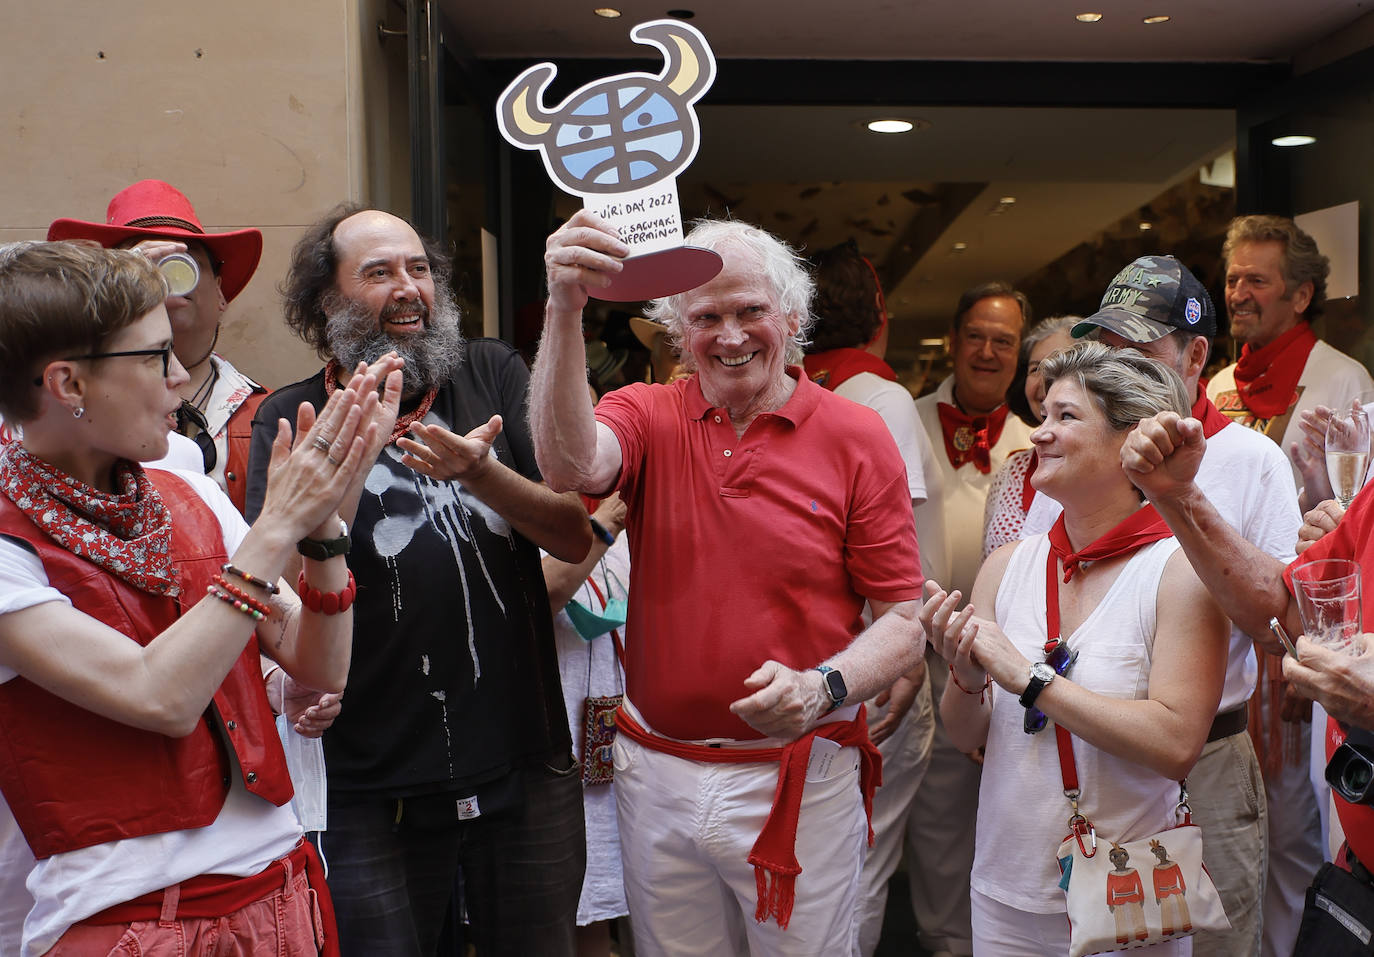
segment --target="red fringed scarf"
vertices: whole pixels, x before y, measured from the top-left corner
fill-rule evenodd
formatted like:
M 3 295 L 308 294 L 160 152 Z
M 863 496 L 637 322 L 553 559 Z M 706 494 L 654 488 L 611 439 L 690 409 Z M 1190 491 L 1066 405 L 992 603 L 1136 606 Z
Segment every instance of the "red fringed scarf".
M 151 594 L 173 597 L 180 595 L 171 558 L 171 514 L 141 465 L 123 460 L 115 465 L 115 479 L 120 491 L 109 494 L 85 485 L 33 455 L 17 441 L 0 445 L 0 490 L 39 528 L 67 550 L 90 561 L 134 587 Z
M 616 713 L 617 730 L 643 746 L 689 760 L 718 763 L 780 762 L 780 771 L 772 807 L 747 859 L 755 870 L 758 899 L 754 918 L 761 923 L 773 918 L 784 931 L 789 924 L 795 901 L 795 883 L 802 870 L 794 852 L 807 767 L 815 737 L 824 737 L 840 745 L 860 748 L 860 788 L 869 825 L 868 842 L 871 847 L 874 839 L 871 823 L 874 790 L 882 784 L 881 754 L 868 738 L 865 706 L 860 706 L 854 721 L 825 723 L 780 748 L 715 748 L 664 738 L 647 731 L 628 714 L 623 705 Z
M 896 381 L 896 374 L 884 360 L 864 350 L 853 348 L 840 348 L 804 356 L 804 367 L 807 375 L 812 381 L 832 392 L 841 384 L 856 375 L 865 372 L 873 373 L 889 381 Z
M 1296 400 L 1296 387 L 1311 351 L 1318 339 L 1307 321 L 1299 321 L 1295 327 L 1260 349 L 1252 350 L 1248 344 L 1244 346 L 1234 372 L 1236 387 L 1246 407 L 1259 419 L 1271 419 L 1289 410 Z
M 1097 561 L 1131 553 L 1143 546 L 1172 536 L 1172 532 L 1153 506 L 1147 503 L 1096 540 L 1077 551 L 1073 550 L 1066 531 L 1065 517 L 1062 513 L 1049 532 L 1051 578 L 1056 559 L 1063 564 L 1063 582 L 1068 583 L 1085 562 Z M 1052 599 L 1057 609 L 1057 584 Z
M 437 389 L 431 389 L 423 397 L 415 409 L 398 416 L 388 444 L 393 443 L 399 438 L 407 434 L 411 425 L 424 417 L 430 409 L 437 394 Z M 339 389 L 347 387 L 348 381 L 351 377 L 351 373 L 345 370 L 336 359 L 330 359 L 325 375 L 326 395 L 331 395 Z
M 990 451 L 1000 438 L 1009 408 L 1004 404 L 987 416 L 970 416 L 953 405 L 946 403 L 938 403 L 937 408 L 942 428 L 945 450 L 952 466 L 957 469 L 970 461 L 984 475 L 990 472 Z

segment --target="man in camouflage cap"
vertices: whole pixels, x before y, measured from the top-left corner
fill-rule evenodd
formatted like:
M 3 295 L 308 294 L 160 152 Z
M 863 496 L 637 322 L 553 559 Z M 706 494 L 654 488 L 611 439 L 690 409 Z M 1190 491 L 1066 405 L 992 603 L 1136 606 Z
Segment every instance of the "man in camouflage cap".
M 1192 417 L 1200 420 L 1208 444 L 1195 481 L 1225 520 L 1263 551 L 1286 563 L 1291 562 L 1301 520 L 1288 462 L 1275 443 L 1225 417 L 1198 386 L 1217 328 L 1216 311 L 1207 290 L 1181 262 L 1172 256 L 1144 256 L 1125 267 L 1108 287 L 1097 312 L 1073 327 L 1075 337 L 1093 337 L 1115 348 L 1131 347 L 1177 370 L 1194 402 Z M 1193 942 L 1195 955 L 1254 955 L 1259 953 L 1263 894 L 1267 863 L 1267 808 L 1259 764 L 1247 727 L 1249 704 L 1257 679 L 1256 649 L 1251 637 L 1233 625 L 1221 698 L 1206 746 L 1186 782 L 1193 815 L 1205 834 L 1204 863 L 1215 883 L 1233 929 L 1225 934 L 1197 934 Z M 1038 493 L 1025 522 L 1025 536 L 1048 531 L 1061 510 L 1055 502 Z M 1276 644 L 1268 634 L 1252 636 L 1268 647 Z

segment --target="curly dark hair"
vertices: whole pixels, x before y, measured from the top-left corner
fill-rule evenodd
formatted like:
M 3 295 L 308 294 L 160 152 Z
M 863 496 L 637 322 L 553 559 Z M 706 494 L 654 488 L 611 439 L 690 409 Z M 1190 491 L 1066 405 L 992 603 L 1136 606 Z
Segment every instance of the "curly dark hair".
M 376 208 L 343 201 L 307 229 L 293 249 L 288 271 L 278 290 L 284 301 L 284 314 L 288 326 L 323 359 L 330 356 L 326 332 L 327 319 L 323 305 L 324 298 L 334 291 L 338 260 L 334 239 L 335 230 L 345 219 Z M 420 234 L 436 289 L 447 288 L 452 274 L 452 261 L 441 245 Z
M 855 242 L 851 239 L 832 247 L 819 251 L 811 258 L 817 289 L 813 310 L 816 319 L 808 352 L 820 352 L 840 348 L 865 346 L 877 333 L 883 321 L 876 303 L 880 290 L 872 268 L 861 254 Z

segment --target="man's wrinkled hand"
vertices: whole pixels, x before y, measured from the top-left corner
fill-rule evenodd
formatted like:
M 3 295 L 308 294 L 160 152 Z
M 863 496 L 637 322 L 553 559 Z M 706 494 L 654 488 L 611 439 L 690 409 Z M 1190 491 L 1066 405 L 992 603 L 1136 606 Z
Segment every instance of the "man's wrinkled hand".
M 798 672 L 770 659 L 744 680 L 744 685 L 754 693 L 731 703 L 730 711 L 763 735 L 790 741 L 808 732 L 828 707 L 829 699 L 824 690 L 822 676 L 816 671 Z

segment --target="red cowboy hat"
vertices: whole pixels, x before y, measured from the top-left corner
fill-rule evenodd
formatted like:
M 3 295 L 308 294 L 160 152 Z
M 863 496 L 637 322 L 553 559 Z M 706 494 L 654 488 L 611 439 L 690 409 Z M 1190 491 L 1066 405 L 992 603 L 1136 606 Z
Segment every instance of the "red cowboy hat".
M 57 219 L 49 226 L 47 240 L 90 239 L 110 248 L 129 238 L 168 238 L 180 241 L 189 239 L 204 245 L 217 264 L 223 294 L 226 301 L 232 301 L 252 277 L 260 259 L 262 247 L 262 235 L 256 228 L 210 234 L 205 232 L 190 202 L 180 191 L 163 181 L 150 179 L 138 182 L 117 193 L 108 204 L 106 223 L 96 223 L 67 218 Z

